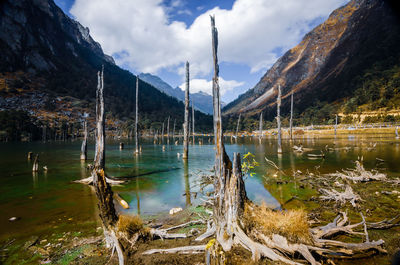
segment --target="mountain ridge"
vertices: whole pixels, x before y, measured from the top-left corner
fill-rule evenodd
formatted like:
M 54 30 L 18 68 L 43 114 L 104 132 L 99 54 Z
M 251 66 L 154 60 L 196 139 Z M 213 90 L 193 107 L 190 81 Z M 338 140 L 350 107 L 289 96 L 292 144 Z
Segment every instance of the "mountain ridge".
M 99 43 L 93 40 L 88 29 L 67 16 L 52 0 L 5 0 L 0 2 L 0 110 L 21 110 L 29 113 L 38 125 L 58 128 L 64 124 L 73 124 L 78 128 L 84 112 L 90 113 L 90 117 L 94 117 L 95 89 L 97 85 L 97 73 L 104 65 L 105 98 L 106 114 L 110 122 L 109 129 L 121 134 L 123 130 L 131 130 L 134 124 L 133 120 L 135 107 L 135 88 L 136 76 L 116 65 L 112 57 L 104 54 Z M 161 92 L 156 88 L 144 82 L 140 82 L 139 101 L 139 126 L 141 130 L 159 129 L 169 116 L 178 121 L 183 120 L 184 107 L 183 103 Z M 196 111 L 196 123 L 197 131 L 210 130 L 212 125 L 211 117 Z
M 294 91 L 295 111 L 302 116 L 311 107 L 317 106 L 321 101 L 333 107 L 329 114 L 330 115 L 344 108 L 348 100 L 354 97 L 355 93 L 362 85 L 363 81 L 361 76 L 368 72 L 372 72 L 376 64 L 384 65 L 380 73 L 392 68 L 399 64 L 399 60 L 390 58 L 400 54 L 398 45 L 400 38 L 398 21 L 388 1 L 370 0 L 352 0 L 347 4 L 333 11 L 327 20 L 305 35 L 301 42 L 281 56 L 253 88 L 241 95 L 234 101 L 228 104 L 223 110 L 225 116 L 236 115 L 240 113 L 250 116 L 263 112 L 266 118 L 272 120 L 275 115 L 276 88 L 279 83 L 282 87 L 283 103 L 282 107 L 286 114 L 289 109 L 289 100 L 284 100 Z M 398 87 L 393 87 L 394 95 L 398 95 Z M 367 102 L 373 105 L 373 100 L 368 98 Z M 356 107 L 364 103 L 360 101 Z M 327 117 L 321 119 L 326 121 Z
M 181 101 L 185 101 L 185 94 L 183 90 L 179 87 L 174 88 L 167 83 L 159 77 L 148 73 L 141 73 L 138 77 L 152 85 L 168 95 L 176 98 Z M 190 93 L 190 100 L 194 102 L 194 107 L 200 111 L 207 114 L 213 114 L 212 96 L 202 91 L 194 93 Z M 224 102 L 220 102 L 222 107 L 226 105 Z

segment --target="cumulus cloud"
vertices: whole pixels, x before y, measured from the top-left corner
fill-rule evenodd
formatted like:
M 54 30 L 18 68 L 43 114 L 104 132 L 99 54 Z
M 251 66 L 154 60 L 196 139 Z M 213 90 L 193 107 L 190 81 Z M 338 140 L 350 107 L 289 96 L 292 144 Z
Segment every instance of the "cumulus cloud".
M 191 79 L 190 82 L 190 92 L 192 93 L 196 93 L 201 91 L 206 93 L 210 95 L 212 95 L 212 80 L 208 81 L 205 79 Z M 244 85 L 244 82 L 239 82 L 235 80 L 224 80 L 223 78 L 219 78 L 220 92 L 221 96 L 224 96 L 227 92 L 231 91 L 236 88 L 241 86 Z M 183 90 L 184 90 L 186 86 L 183 82 L 179 87 Z
M 326 15 L 349 0 L 287 0 L 283 1 L 271 0 L 236 0 L 231 10 L 221 9 L 217 7 L 206 11 L 195 19 L 191 25 L 170 19 L 170 7 L 166 7 L 161 0 L 76 0 L 70 12 L 84 25 L 89 27 L 95 40 L 100 42 L 105 52 L 115 56 L 118 64 L 127 65 L 139 72 L 148 72 L 156 74 L 159 70 L 164 69 L 181 74 L 183 80 L 183 64 L 187 59 L 191 64 L 191 75 L 195 78 L 207 78 L 212 71 L 210 22 L 209 15 L 215 13 L 217 26 L 219 33 L 219 60 L 225 62 L 243 64 L 249 66 L 252 72 L 264 71 L 274 63 L 278 56 L 276 49 L 285 50 L 295 46 L 304 34 L 311 29 L 311 21 Z M 173 9 L 182 5 L 182 0 L 172 1 Z

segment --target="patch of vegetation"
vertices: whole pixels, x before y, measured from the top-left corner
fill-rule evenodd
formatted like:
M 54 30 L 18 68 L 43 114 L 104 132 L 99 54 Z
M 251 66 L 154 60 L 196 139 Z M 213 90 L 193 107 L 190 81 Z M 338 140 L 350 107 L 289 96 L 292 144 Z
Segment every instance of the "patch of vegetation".
M 264 204 L 260 206 L 245 204 L 244 221 L 249 228 L 255 228 L 266 235 L 278 234 L 287 238 L 291 243 L 311 243 L 311 236 L 309 232 L 309 225 L 306 211 L 302 209 L 279 211 L 272 210 Z

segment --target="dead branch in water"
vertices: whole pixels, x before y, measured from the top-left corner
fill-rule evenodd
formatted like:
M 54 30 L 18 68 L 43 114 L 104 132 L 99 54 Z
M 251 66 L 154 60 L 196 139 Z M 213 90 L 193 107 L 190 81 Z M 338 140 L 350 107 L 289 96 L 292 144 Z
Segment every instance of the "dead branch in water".
M 324 175 L 343 179 L 344 180 L 349 180 L 354 182 L 355 183 L 359 182 L 376 181 L 382 181 L 386 180 L 386 174 L 382 173 L 379 173 L 379 172 L 375 170 L 367 171 L 363 166 L 360 161 L 356 161 L 355 164 L 355 169 L 352 169 L 342 170 L 342 172 L 338 172 Z
M 324 195 L 319 197 L 322 200 L 328 200 L 328 201 L 332 200 L 341 205 L 343 205 L 347 202 L 351 203 L 353 207 L 357 207 L 356 201 L 357 202 L 362 200 L 360 196 L 354 193 L 353 188 L 352 190 L 351 186 L 347 185 L 345 191 L 343 192 L 339 192 L 333 189 L 331 190 L 324 189 L 320 189 L 320 192 L 324 194 Z

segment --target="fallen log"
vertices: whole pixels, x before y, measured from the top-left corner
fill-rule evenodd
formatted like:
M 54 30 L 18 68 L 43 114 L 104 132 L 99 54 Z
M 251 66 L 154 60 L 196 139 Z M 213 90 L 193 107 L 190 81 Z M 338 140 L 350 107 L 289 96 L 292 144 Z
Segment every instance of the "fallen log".
M 142 253 L 144 255 L 149 255 L 157 253 L 168 254 L 174 253 L 185 254 L 198 254 L 204 252 L 206 248 L 206 245 L 199 245 L 197 246 L 189 246 L 179 247 L 168 249 L 154 249 L 148 250 Z

